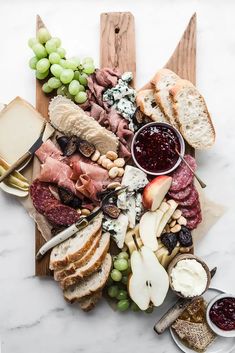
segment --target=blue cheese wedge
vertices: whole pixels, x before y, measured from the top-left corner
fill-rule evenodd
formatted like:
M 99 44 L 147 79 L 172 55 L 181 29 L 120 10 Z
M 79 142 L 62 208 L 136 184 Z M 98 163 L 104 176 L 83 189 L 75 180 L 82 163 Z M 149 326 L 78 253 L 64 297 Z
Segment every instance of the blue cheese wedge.
M 128 165 L 125 167 L 125 171 L 123 176 L 121 185 L 123 186 L 127 186 L 128 187 L 128 191 L 137 191 L 142 188 L 146 186 L 148 183 L 147 174 L 141 170 L 135 167 Z
M 122 213 L 121 213 L 117 219 L 112 219 L 108 217 L 105 218 L 102 226 L 104 231 L 110 232 L 111 235 L 117 244 L 117 245 L 120 249 L 123 248 L 125 237 L 127 231 L 129 220 L 128 221 L 128 216 Z

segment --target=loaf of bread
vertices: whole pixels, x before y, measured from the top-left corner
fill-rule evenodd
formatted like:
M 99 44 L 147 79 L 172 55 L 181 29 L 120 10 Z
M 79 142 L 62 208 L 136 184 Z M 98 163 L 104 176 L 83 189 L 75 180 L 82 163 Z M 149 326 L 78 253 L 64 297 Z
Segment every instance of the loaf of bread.
M 193 148 L 198 149 L 206 149 L 212 146 L 215 140 L 215 130 L 209 113 L 204 99 L 195 86 L 192 85 L 192 83 L 186 80 L 178 80 L 176 84 L 170 89 L 170 93 L 172 97 L 173 103 L 173 107 L 176 119 L 179 126 L 179 129 L 185 139 Z

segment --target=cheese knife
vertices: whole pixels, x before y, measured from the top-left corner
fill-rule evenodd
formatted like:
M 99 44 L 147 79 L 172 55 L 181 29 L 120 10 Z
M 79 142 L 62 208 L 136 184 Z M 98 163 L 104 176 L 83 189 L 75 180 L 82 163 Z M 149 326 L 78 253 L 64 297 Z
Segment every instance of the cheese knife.
M 59 233 L 44 244 L 39 250 L 36 255 L 36 260 L 40 260 L 47 252 L 57 245 L 58 245 L 73 236 L 79 231 L 87 226 L 96 216 L 102 212 L 102 209 L 104 205 L 108 202 L 110 198 L 119 194 L 124 191 L 128 187 L 122 187 L 121 189 L 115 190 L 110 191 L 103 199 L 101 203 L 101 206 L 99 207 L 89 215 L 85 217 L 81 217 L 78 221 L 61 232 Z
M 7 169 L 7 170 L 0 178 L 0 184 L 6 178 L 13 172 L 18 168 L 29 158 L 37 151 L 44 141 L 43 140 L 43 136 L 46 126 L 46 121 L 44 121 L 41 130 L 40 135 L 33 145 L 30 148 L 27 152 L 23 155 Z

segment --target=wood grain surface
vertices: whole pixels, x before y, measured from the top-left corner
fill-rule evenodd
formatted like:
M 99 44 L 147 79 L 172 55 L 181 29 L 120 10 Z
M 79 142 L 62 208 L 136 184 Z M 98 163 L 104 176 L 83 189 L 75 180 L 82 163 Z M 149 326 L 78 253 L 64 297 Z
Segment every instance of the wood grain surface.
M 132 83 L 135 87 L 136 71 L 136 63 L 135 40 L 135 28 L 134 19 L 133 15 L 129 12 L 115 12 L 111 13 L 102 13 L 100 20 L 100 67 L 118 68 L 121 72 L 130 71 L 133 73 L 134 78 Z
M 44 94 L 42 90 L 42 86 L 43 82 L 39 80 L 36 79 L 36 109 L 41 113 L 44 118 L 48 119 L 48 108 L 50 97 L 49 97 Z M 51 271 L 49 269 L 49 254 L 48 254 L 39 261 L 35 261 L 35 275 L 38 276 L 46 276 L 51 275 Z M 35 228 L 35 254 L 37 253 L 40 248 L 45 242 L 45 241 L 41 234 L 36 225 Z M 36 23 L 36 33 L 41 27 L 45 27 L 45 26 L 41 18 L 37 14 Z M 38 157 L 33 157 L 36 158 Z

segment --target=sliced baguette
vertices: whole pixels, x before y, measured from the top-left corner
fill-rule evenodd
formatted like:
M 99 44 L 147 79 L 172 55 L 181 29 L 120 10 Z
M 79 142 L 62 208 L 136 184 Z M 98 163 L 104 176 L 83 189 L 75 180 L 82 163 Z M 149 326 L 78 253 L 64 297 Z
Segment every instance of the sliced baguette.
M 156 90 L 155 97 L 155 99 L 161 109 L 169 120 L 170 124 L 177 128 L 178 128 L 178 126 L 175 118 L 169 91 L 176 83 L 176 82 L 181 78 L 172 71 L 168 69 L 162 69 L 160 70 L 159 70 L 151 81 L 154 86 Z
M 99 291 L 95 293 L 86 297 L 85 297 L 79 301 L 80 308 L 84 311 L 87 312 L 93 309 L 99 300 L 101 299 L 102 295 L 102 291 Z
M 78 232 L 72 237 L 55 247 L 53 249 L 51 253 L 49 266 L 51 270 L 60 269 L 72 262 L 73 262 L 81 258 L 87 251 L 90 247 L 96 235 L 97 231 L 101 228 L 102 222 L 102 214 L 100 214 L 85 228 Z
M 78 284 L 68 288 L 68 289 L 64 290 L 63 295 L 64 293 L 64 298 L 71 303 L 78 301 L 80 301 L 85 297 L 102 290 L 106 283 L 107 282 L 112 265 L 112 259 L 110 254 L 106 254 L 106 256 L 99 270 L 90 276 L 85 278 L 85 279 Z
M 170 89 L 170 93 L 172 97 L 174 110 L 177 121 L 178 122 L 180 131 L 185 139 L 193 148 L 198 149 L 206 149 L 212 146 L 215 140 L 215 130 L 209 113 L 204 99 L 195 86 L 192 85 L 192 83 L 186 80 L 178 80 L 175 86 Z
M 145 90 L 139 91 L 137 95 L 136 100 L 137 105 L 143 113 L 149 117 L 154 121 L 159 122 L 164 122 L 169 123 L 169 121 L 159 107 L 155 100 L 154 93 L 155 95 L 155 93 L 154 89 L 147 89 Z
M 110 234 L 108 233 L 104 233 L 101 238 L 100 243 L 99 241 L 99 246 L 89 261 L 81 267 L 76 269 L 75 273 L 71 275 L 66 277 L 61 281 L 60 282 L 61 288 L 65 289 L 79 282 L 85 277 L 89 276 L 90 275 L 99 269 L 108 251 L 110 242 Z
M 84 254 L 80 259 L 67 265 L 63 269 L 54 271 L 54 278 L 56 281 L 60 281 L 66 277 L 76 272 L 76 269 L 83 266 L 89 261 L 99 245 L 99 242 L 101 238 L 102 233 L 102 229 L 100 228 L 101 229 L 97 232 L 95 237 L 92 243 L 90 248 Z

